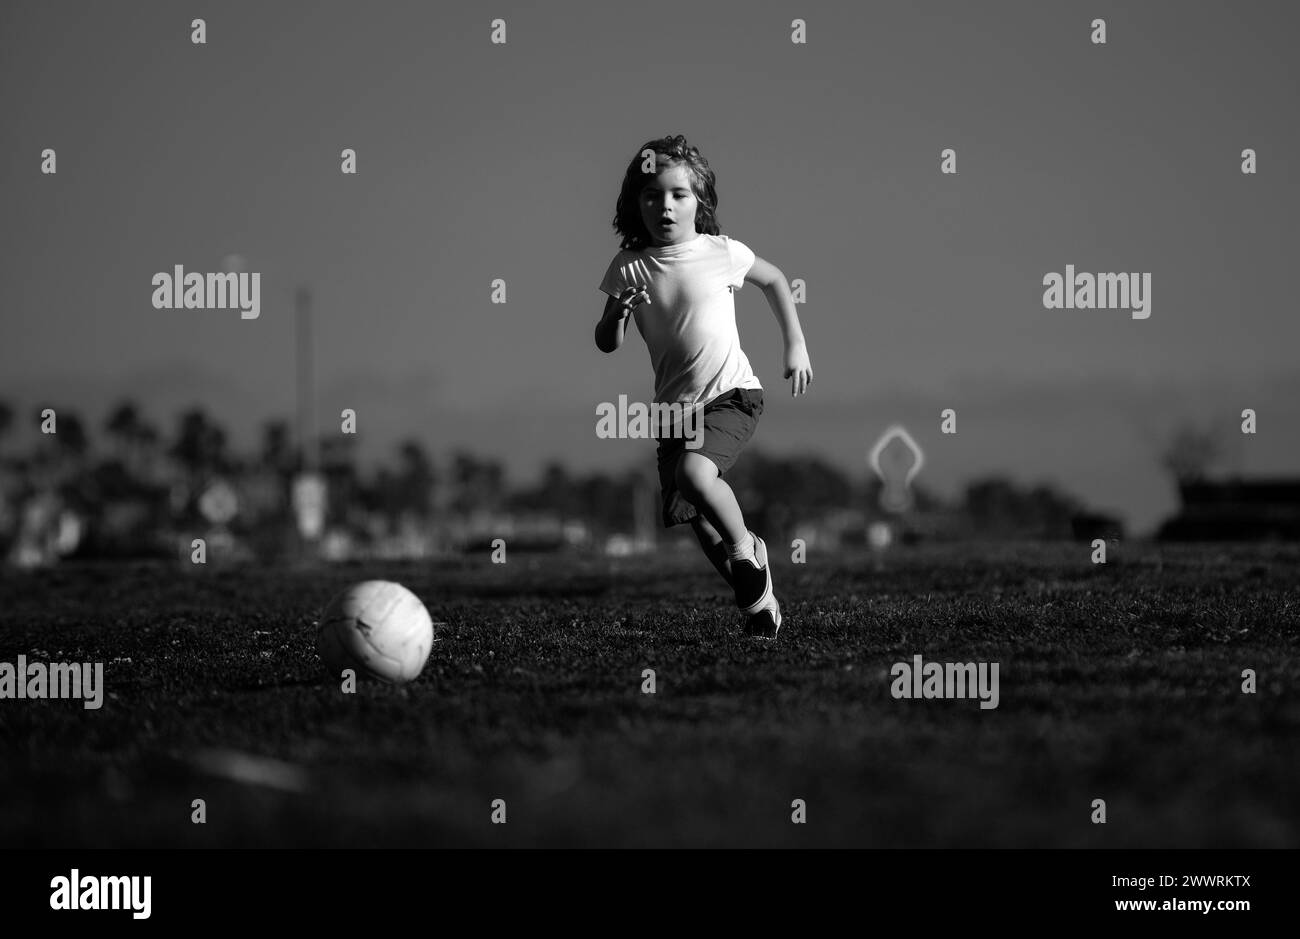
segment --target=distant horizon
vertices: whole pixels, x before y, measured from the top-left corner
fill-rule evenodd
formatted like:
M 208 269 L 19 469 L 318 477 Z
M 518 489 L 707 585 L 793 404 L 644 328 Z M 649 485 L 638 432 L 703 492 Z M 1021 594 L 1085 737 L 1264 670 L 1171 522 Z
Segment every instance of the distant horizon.
M 962 454 L 963 433 L 973 418 L 987 425 L 989 411 L 982 416 L 968 408 L 958 408 L 958 433 L 950 438 L 939 433 L 939 406 L 921 396 L 894 395 L 894 400 L 877 404 L 875 423 L 851 420 L 852 403 L 837 405 L 830 419 L 836 424 L 865 428 L 856 442 L 833 435 L 840 447 L 800 447 L 798 437 L 822 436 L 799 412 L 800 403 L 786 393 L 769 406 L 751 449 L 773 456 L 801 455 L 821 459 L 859 481 L 872 478 L 865 456 L 877 437 L 894 423 L 902 423 L 924 448 L 927 460 L 917 483 L 946 502 L 958 498 L 966 483 L 996 475 L 1028 488 L 1042 483 L 1080 500 L 1086 509 L 1119 516 L 1134 536 L 1147 535 L 1178 510 L 1177 486 L 1171 474 L 1160 465 L 1158 448 L 1176 428 L 1190 422 L 1206 430 L 1208 416 L 1187 411 L 1185 420 L 1160 420 L 1158 414 L 1176 400 L 1195 400 L 1195 389 L 1173 388 L 1158 391 L 1147 388 L 1143 407 L 1113 425 L 1122 429 L 1126 448 L 1142 424 L 1165 433 L 1165 439 L 1151 441 L 1148 465 L 1139 475 L 1128 468 L 1133 450 L 1117 449 L 1126 458 L 1107 471 L 1105 455 L 1096 455 L 1092 465 L 1100 470 L 1097 487 L 1080 486 L 1034 457 L 1035 447 L 1022 450 L 1022 465 L 999 463 L 991 453 L 965 467 L 942 454 L 946 446 Z M 357 404 L 356 465 L 365 473 L 396 458 L 396 445 L 405 438 L 417 439 L 437 463 L 459 450 L 501 462 L 511 487 L 536 483 L 547 463 L 558 461 L 574 474 L 653 469 L 653 443 L 642 440 L 597 440 L 594 405 L 589 420 L 560 405 L 511 417 L 491 412 L 456 416 L 445 409 L 434 410 L 426 430 L 373 420 L 388 410 Z M 105 383 L 83 376 L 61 382 L 66 396 L 42 401 L 20 394 L 8 381 L 0 380 L 0 400 L 15 408 L 15 419 L 3 446 L 7 452 L 27 446 L 38 434 L 34 418 L 38 406 L 69 406 L 86 422 L 88 434 L 102 447 L 106 442 L 104 419 L 127 398 L 138 406 L 142 417 L 170 439 L 182 412 L 199 405 L 229 433 L 229 449 L 247 456 L 256 454 L 265 420 L 282 420 L 289 426 L 291 444 L 297 444 L 294 402 L 261 411 L 220 408 L 207 399 L 165 382 L 146 395 L 114 394 Z M 1237 414 L 1217 414 L 1227 453 L 1211 467 L 1211 475 L 1268 478 L 1300 475 L 1284 453 L 1255 445 L 1271 438 L 1234 438 Z M 1126 486 L 1137 482 L 1143 510 L 1135 512 L 1095 496 L 1117 474 Z M 501 448 L 501 439 L 517 441 L 522 434 L 544 439 L 546 426 L 565 431 L 555 435 L 568 443 L 540 449 L 522 458 Z M 1052 405 L 1080 400 L 1079 392 L 1062 383 L 1051 396 L 1041 387 L 1031 400 L 1046 406 L 1045 429 L 1068 439 L 1070 429 L 1050 426 Z M 1113 388 L 1113 400 L 1094 399 L 1095 416 L 1114 415 L 1119 398 L 1138 399 L 1133 389 Z M 1300 375 L 1275 378 L 1274 397 L 1292 389 L 1291 402 L 1300 402 Z M 331 433 L 322 399 L 343 396 L 318 394 L 317 411 L 322 440 Z M 1272 423 L 1282 418 L 1265 407 L 1260 419 Z M 1218 397 L 1212 389 L 1201 388 L 1201 396 Z M 440 421 L 446 430 L 431 429 Z

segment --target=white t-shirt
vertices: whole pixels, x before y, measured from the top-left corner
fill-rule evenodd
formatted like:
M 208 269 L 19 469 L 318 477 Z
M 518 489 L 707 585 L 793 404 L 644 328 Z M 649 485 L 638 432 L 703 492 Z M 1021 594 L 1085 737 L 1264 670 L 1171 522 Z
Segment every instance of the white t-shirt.
M 598 289 L 616 298 L 625 287 L 635 284 L 647 287 L 650 303 L 643 302 L 632 312 L 636 325 L 647 345 L 655 375 L 654 403 L 701 405 L 735 388 L 762 388 L 741 348 L 736 324 L 733 292 L 740 289 L 756 255 L 746 245 L 727 236 L 698 233 L 693 240 L 675 245 L 651 246 L 638 251 L 622 250 L 613 258 Z

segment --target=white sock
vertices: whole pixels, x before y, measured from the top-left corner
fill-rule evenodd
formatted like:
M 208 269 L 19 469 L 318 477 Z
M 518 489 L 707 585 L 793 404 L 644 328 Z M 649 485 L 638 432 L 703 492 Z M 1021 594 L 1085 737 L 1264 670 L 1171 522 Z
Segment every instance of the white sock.
M 729 560 L 752 560 L 755 556 L 755 543 L 752 534 L 747 531 L 743 540 L 735 544 L 726 544 L 727 555 Z

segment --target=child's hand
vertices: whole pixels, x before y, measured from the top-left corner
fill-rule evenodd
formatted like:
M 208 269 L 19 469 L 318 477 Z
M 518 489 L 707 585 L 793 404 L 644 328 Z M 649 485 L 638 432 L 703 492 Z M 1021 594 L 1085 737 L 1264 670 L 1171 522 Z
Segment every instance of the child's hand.
M 792 379 L 791 389 L 793 397 L 805 393 L 813 380 L 813 374 L 806 348 L 801 342 L 787 347 L 784 358 L 784 377 Z
M 623 290 L 618 298 L 620 316 L 625 318 L 638 306 L 642 303 L 650 303 L 648 291 L 644 286 L 632 285 Z

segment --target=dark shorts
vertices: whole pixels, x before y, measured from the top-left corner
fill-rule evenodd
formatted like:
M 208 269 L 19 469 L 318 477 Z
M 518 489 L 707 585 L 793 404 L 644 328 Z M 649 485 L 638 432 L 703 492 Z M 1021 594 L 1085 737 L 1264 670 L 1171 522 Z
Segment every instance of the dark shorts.
M 693 452 L 705 456 L 718 466 L 719 476 L 725 476 L 754 432 L 763 409 L 763 390 L 736 388 L 705 403 L 702 413 L 702 445 L 694 449 L 686 447 L 687 440 L 681 436 L 660 438 L 657 452 L 659 477 L 662 491 L 662 515 L 665 528 L 689 522 L 700 513 L 677 490 L 675 476 L 677 465 L 683 453 Z

